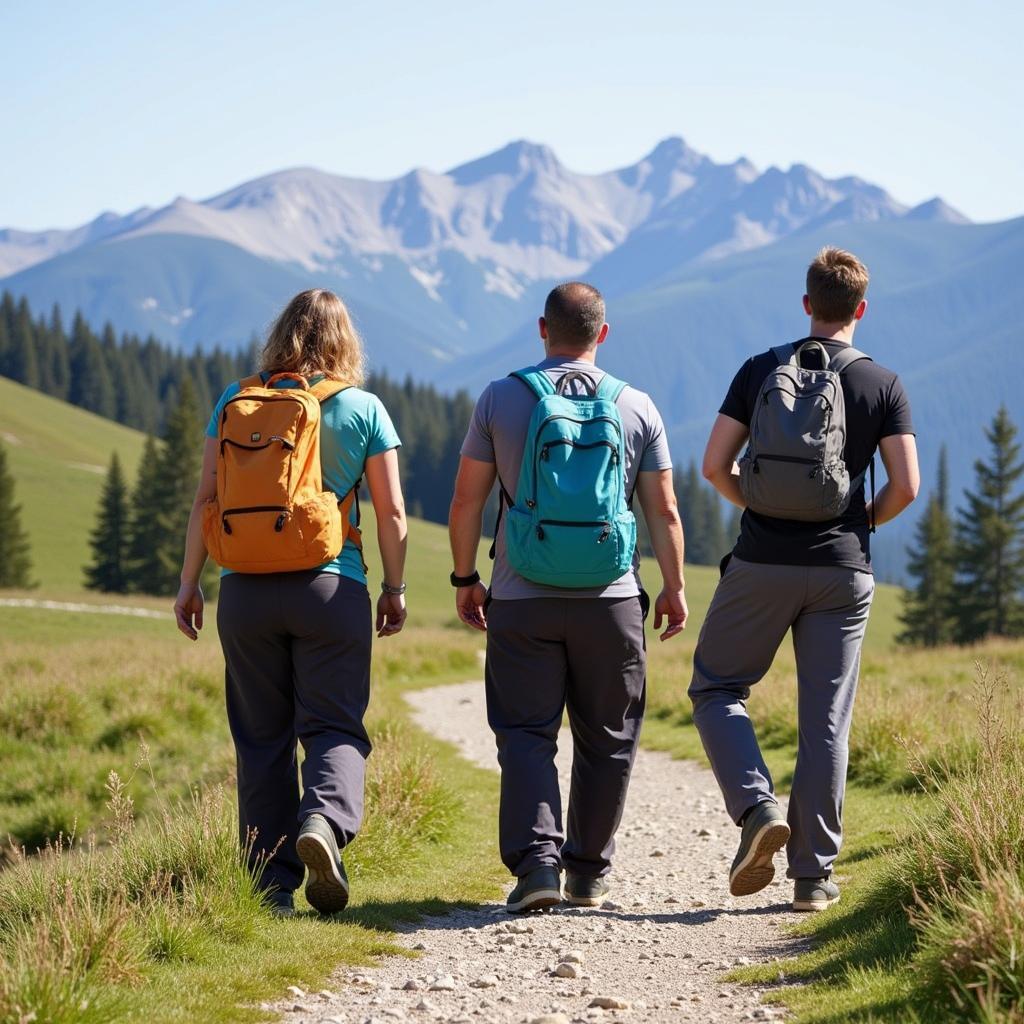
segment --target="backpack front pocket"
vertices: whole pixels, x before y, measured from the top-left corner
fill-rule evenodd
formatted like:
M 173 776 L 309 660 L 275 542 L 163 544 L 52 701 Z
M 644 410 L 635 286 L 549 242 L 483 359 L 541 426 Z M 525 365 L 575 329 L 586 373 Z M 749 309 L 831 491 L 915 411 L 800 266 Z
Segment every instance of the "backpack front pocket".
M 636 522 L 631 513 L 619 517 L 617 521 L 578 521 L 538 519 L 513 507 L 509 513 L 506 547 L 510 566 L 521 575 L 534 582 L 556 587 L 581 588 L 605 586 L 619 579 L 630 568 L 635 541 Z

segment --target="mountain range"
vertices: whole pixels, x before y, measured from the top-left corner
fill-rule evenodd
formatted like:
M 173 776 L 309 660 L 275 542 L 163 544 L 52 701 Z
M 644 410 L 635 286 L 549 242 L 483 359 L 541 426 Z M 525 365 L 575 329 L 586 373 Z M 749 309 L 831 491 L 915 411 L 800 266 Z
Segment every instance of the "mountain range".
M 354 310 L 374 367 L 451 387 L 474 388 L 539 354 L 534 322 L 545 292 L 558 280 L 585 276 L 605 292 L 613 330 L 601 358 L 610 369 L 651 393 L 664 415 L 681 462 L 698 455 L 707 427 L 734 370 L 747 355 L 807 331 L 799 303 L 804 267 L 820 244 L 842 244 L 863 256 L 873 273 L 869 312 L 857 337 L 863 347 L 904 376 L 914 404 L 926 469 L 930 469 L 940 441 L 949 443 L 954 485 L 967 482 L 971 459 L 982 447 L 981 427 L 1002 400 L 1019 421 L 1024 408 L 1015 384 L 1023 367 L 1016 309 L 1024 295 L 1015 269 L 1024 254 L 1024 220 L 977 226 L 938 197 L 912 208 L 859 177 L 828 178 L 802 164 L 761 170 L 745 159 L 719 164 L 677 138 L 668 138 L 634 165 L 594 175 L 567 169 L 547 146 L 521 141 L 442 173 L 418 169 L 391 181 L 372 181 L 300 167 L 259 178 L 200 202 L 180 197 L 165 207 L 102 215 L 80 228 L 34 232 L 0 229 L 0 287 L 28 297 L 35 308 L 81 309 L 88 319 L 186 346 L 239 346 L 262 331 L 291 293 L 314 284 L 338 289 Z

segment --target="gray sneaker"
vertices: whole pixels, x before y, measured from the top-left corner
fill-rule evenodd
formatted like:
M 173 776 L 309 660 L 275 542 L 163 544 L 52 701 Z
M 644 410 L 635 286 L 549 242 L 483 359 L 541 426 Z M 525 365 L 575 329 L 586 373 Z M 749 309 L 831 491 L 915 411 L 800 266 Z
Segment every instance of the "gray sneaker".
M 824 910 L 838 902 L 840 898 L 840 889 L 830 878 L 802 878 L 795 880 L 794 889 L 793 910 L 799 912 L 816 912 Z
M 312 814 L 302 824 L 296 843 L 296 851 L 308 870 L 308 877 L 305 888 L 306 899 L 314 909 L 325 915 L 337 913 L 345 909 L 349 898 L 349 885 L 332 828 L 322 815 Z
M 750 895 L 762 890 L 773 880 L 775 872 L 773 857 L 786 843 L 790 836 L 790 829 L 778 804 L 772 801 L 758 803 L 748 814 L 742 828 L 740 844 L 729 874 L 730 893 L 735 896 Z
M 509 913 L 523 913 L 553 906 L 562 901 L 560 873 L 555 867 L 542 866 L 519 878 L 517 884 L 507 898 L 506 908 Z
M 577 906 L 598 907 L 602 905 L 610 894 L 610 886 L 604 877 L 587 876 L 579 875 L 567 870 L 564 889 L 565 900 L 569 903 Z

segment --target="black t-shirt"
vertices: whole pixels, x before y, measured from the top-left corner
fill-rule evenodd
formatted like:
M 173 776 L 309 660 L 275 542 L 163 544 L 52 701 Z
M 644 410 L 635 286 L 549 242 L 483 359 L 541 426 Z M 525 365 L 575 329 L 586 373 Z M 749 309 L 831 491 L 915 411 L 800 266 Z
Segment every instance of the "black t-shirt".
M 856 490 L 845 513 L 837 519 L 824 522 L 809 522 L 780 519 L 744 511 L 741 532 L 733 553 L 743 561 L 778 564 L 843 566 L 870 571 L 870 530 L 866 511 L 865 488 L 869 479 L 866 472 L 882 437 L 914 433 L 908 398 L 897 375 L 872 361 L 860 359 L 843 371 L 841 378 L 846 410 L 847 438 L 844 456 L 851 479 L 865 473 L 864 484 Z M 771 351 L 749 358 L 737 372 L 719 412 L 749 426 L 762 383 L 779 362 Z M 820 354 L 811 352 L 802 357 L 802 366 L 820 368 Z M 820 339 L 831 356 L 846 347 L 843 343 Z

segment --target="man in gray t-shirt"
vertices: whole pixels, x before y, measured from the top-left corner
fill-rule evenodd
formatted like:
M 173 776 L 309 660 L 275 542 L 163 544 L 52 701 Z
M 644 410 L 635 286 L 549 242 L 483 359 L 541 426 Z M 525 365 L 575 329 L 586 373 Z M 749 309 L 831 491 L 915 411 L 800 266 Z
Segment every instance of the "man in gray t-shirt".
M 517 574 L 506 557 L 504 524 L 498 529 L 494 570 L 489 592 L 475 569 L 484 507 L 496 480 L 509 503 L 514 500 L 529 422 L 538 398 L 522 380 L 511 377 L 492 382 L 479 398 L 464 444 L 450 518 L 457 609 L 463 622 L 487 633 L 486 692 L 489 724 L 495 733 L 502 776 L 498 837 L 503 861 L 518 881 L 508 899 L 508 910 L 518 912 L 551 905 L 562 898 L 560 871 L 566 869 L 565 898 L 578 905 L 600 906 L 610 889 L 606 882 L 645 707 L 646 659 L 644 629 L 646 598 L 640 584 L 637 555 L 630 570 L 613 582 L 597 589 L 567 589 L 534 583 Z M 672 486 L 671 460 L 660 415 L 647 395 L 627 386 L 616 401 L 623 428 L 625 494 L 639 498 L 665 585 L 655 602 L 655 628 L 666 619 L 663 641 L 681 632 L 687 616 L 683 585 L 683 534 Z M 539 323 L 546 358 L 537 365 L 556 385 L 571 372 L 570 394 L 596 387 L 605 374 L 595 366 L 596 352 L 608 334 L 602 295 L 590 286 L 575 281 L 552 290 Z M 559 727 L 566 707 L 575 745 L 566 834 L 562 828 L 561 800 L 554 761 Z
M 507 494 L 513 497 L 518 479 L 528 425 L 537 399 L 521 380 L 510 376 L 490 383 L 479 398 L 461 452 L 464 457 L 495 465 L 498 478 Z M 616 403 L 622 420 L 625 455 L 625 488 L 627 496 L 634 493 L 640 472 L 672 471 L 672 463 L 661 417 L 648 395 L 627 386 Z M 618 580 L 602 588 L 565 590 L 552 588 L 526 580 L 511 569 L 506 558 L 504 520 L 497 534 L 495 561 L 490 586 L 491 598 L 498 600 L 516 600 L 530 597 L 605 598 L 636 597 L 640 594 L 639 557 L 635 555 L 633 569 Z M 552 355 L 537 364 L 557 386 L 563 375 L 572 371 L 582 372 L 597 386 L 605 375 L 592 361 Z M 574 380 L 570 391 L 580 393 L 585 385 Z

